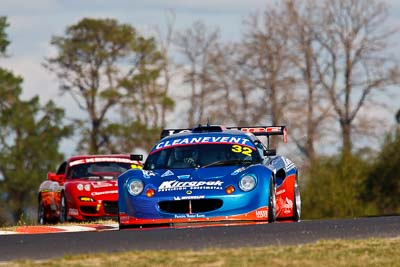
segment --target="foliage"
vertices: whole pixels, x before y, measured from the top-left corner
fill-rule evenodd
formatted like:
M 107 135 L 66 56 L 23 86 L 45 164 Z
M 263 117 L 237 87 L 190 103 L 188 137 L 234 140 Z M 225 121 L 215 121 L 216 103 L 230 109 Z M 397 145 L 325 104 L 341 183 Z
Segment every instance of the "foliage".
M 40 183 L 45 177 L 48 170 L 54 168 L 64 156 L 59 152 L 59 144 L 61 139 L 71 134 L 72 128 L 68 126 L 64 126 L 62 122 L 64 118 L 64 110 L 59 108 L 51 101 L 42 106 L 37 96 L 27 100 L 21 100 L 22 86 L 23 78 L 16 76 L 10 71 L 0 68 L 0 187 L 0 198 L 1 202 L 0 215 L 0 225 L 9 221 L 16 222 L 27 217 L 25 213 L 28 209 L 36 208 L 36 192 Z M 4 28 L 7 26 L 5 18 L 0 18 L 0 52 L 4 52 L 9 42 L 3 32 Z
M 8 46 L 10 42 L 9 41 L 7 38 L 7 35 L 5 31 L 6 27 L 8 27 L 9 26 L 7 22 L 7 18 L 5 17 L 0 16 L 0 55 L 5 54 L 7 46 Z
M 86 112 L 89 119 L 85 121 L 80 119 L 76 121 L 81 125 L 81 138 L 80 147 L 83 152 L 94 154 L 106 152 L 120 152 L 114 150 L 113 138 L 108 130 L 111 122 L 123 124 L 117 113 L 120 105 L 133 107 L 126 114 L 130 119 L 135 120 L 143 114 L 149 114 L 147 103 L 160 103 L 166 97 L 157 98 L 149 93 L 157 86 L 153 84 L 159 76 L 162 61 L 161 55 L 157 50 L 155 41 L 151 38 L 146 38 L 137 33 L 133 26 L 126 24 L 119 24 L 115 19 L 94 19 L 84 18 L 76 24 L 68 27 L 64 36 L 54 36 L 52 42 L 58 52 L 57 56 L 47 59 L 45 66 L 57 75 L 60 81 L 62 90 L 71 94 L 80 109 Z M 146 102 L 143 100 L 151 98 Z
M 47 171 L 54 168 L 64 157 L 59 151 L 59 144 L 62 138 L 66 137 L 71 134 L 72 129 L 62 124 L 64 116 L 64 111 L 56 106 L 51 100 L 44 106 L 40 105 L 38 97 L 34 97 L 30 100 L 24 101 L 20 99 L 21 88 L 19 86 L 22 80 L 3 70 L 0 70 L 0 83 L 9 85 L 11 86 L 0 87 L 1 95 L 8 95 L 9 97 L 0 101 L 1 110 L 0 117 L 0 174 L 2 178 L 0 182 L 0 194 L 8 212 L 12 214 L 12 221 L 17 222 L 29 208 L 36 208 L 36 191 L 41 181 L 45 179 Z M 4 88 L 13 88 L 17 89 L 4 92 Z
M 399 164 L 400 160 L 399 152 L 400 146 L 400 131 L 398 128 L 394 135 L 388 134 L 384 143 L 378 153 L 372 154 L 370 149 L 366 148 L 359 151 L 356 155 L 339 158 L 333 157 L 318 161 L 313 165 L 302 195 L 303 199 L 304 216 L 313 218 L 376 215 L 381 215 L 398 214 L 400 211 L 400 182 L 399 178 L 400 168 Z M 345 174 L 350 172 L 354 174 L 349 179 L 347 179 Z
M 363 192 L 363 198 L 375 205 L 379 212 L 379 214 L 387 214 L 400 213 L 400 152 L 400 129 L 398 129 L 394 135 L 388 135 L 382 147 L 381 152 L 377 154 L 375 161 L 373 163 L 371 172 L 368 175 Z
M 149 125 L 141 123 L 138 121 L 132 121 L 125 124 L 109 124 L 107 130 L 111 137 L 112 136 L 114 145 L 110 150 L 119 151 L 122 153 L 130 153 L 134 152 L 134 149 L 139 147 L 148 152 L 159 139 L 162 129 L 158 127 L 151 128 Z
M 309 171 L 306 175 L 307 179 L 302 191 L 302 211 L 303 218 L 323 218 L 346 217 L 363 216 L 367 211 L 368 207 L 365 206 L 360 196 L 360 190 L 365 182 L 366 176 L 368 172 L 368 167 L 367 163 L 359 157 L 350 155 L 344 156 L 335 156 L 323 158 L 316 160 Z

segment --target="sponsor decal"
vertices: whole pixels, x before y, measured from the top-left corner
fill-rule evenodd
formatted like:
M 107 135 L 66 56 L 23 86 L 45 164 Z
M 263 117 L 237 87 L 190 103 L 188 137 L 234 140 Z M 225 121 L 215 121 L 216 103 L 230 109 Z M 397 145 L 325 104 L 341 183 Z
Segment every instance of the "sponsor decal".
M 180 131 L 172 130 L 167 131 L 170 133 L 167 135 L 172 135 L 176 133 L 174 132 L 179 133 L 186 133 L 184 132 L 189 133 L 192 131 L 190 130 L 182 130 Z
M 120 222 L 129 222 L 129 216 L 125 214 L 121 214 L 120 212 Z
M 190 181 L 184 182 L 176 180 L 172 180 L 170 181 L 164 181 L 158 188 L 158 192 L 170 191 L 185 190 L 195 190 L 193 189 L 202 190 L 222 190 L 222 185 L 224 182 L 219 180 L 213 181 Z
M 186 196 L 178 197 L 180 196 L 174 197 L 174 200 L 196 200 L 203 199 L 206 197 L 203 195 L 199 196 Z
M 204 218 L 207 217 L 203 214 L 181 214 L 183 215 L 178 214 L 180 215 L 175 215 L 175 218 Z
M 236 153 L 240 153 L 245 155 L 249 157 L 251 157 L 252 153 L 252 149 L 248 147 L 244 146 L 237 145 L 233 145 L 231 149 L 232 152 Z
M 190 175 L 181 175 L 176 177 L 178 177 L 178 179 L 189 179 L 190 177 Z
M 117 194 L 118 192 L 118 190 L 109 190 L 111 191 L 96 192 L 92 192 L 91 195 L 94 196 L 109 194 Z
M 179 139 L 180 138 L 160 142 L 154 147 L 153 152 L 162 149 L 174 146 L 184 145 L 197 144 L 203 144 L 216 143 L 227 144 L 225 143 L 232 144 L 236 144 L 245 145 L 251 147 L 255 149 L 254 146 L 249 139 L 240 137 L 218 136 L 203 136 L 199 137 L 194 137 Z
M 173 176 L 175 174 L 170 170 L 168 170 L 162 174 L 161 177 Z
M 102 188 L 116 186 L 117 184 L 116 180 L 115 182 L 107 182 L 103 181 L 99 181 L 97 182 L 93 182 L 90 184 L 94 187 L 92 188 Z
M 279 195 L 284 193 L 287 191 L 284 189 L 278 191 L 277 190 L 276 195 Z
M 191 190 L 187 190 L 186 193 L 187 195 L 191 195 L 192 193 L 192 191 Z
M 293 208 L 293 201 L 289 199 L 286 196 L 286 199 L 284 205 L 283 204 L 284 209 L 284 213 L 290 213 L 290 212 Z
M 68 210 L 68 214 L 72 216 L 80 215 L 79 214 L 77 209 L 69 208 Z
M 286 172 L 294 168 L 295 167 L 294 163 L 290 160 L 286 158 L 283 158 L 283 160 L 285 164 L 285 170 Z
M 242 167 L 235 170 L 235 171 L 230 174 L 233 176 L 234 176 L 238 174 L 246 169 L 246 167 Z
M 268 210 L 262 209 L 264 210 L 257 210 L 256 213 L 256 217 L 259 218 L 267 218 L 268 216 Z
M 271 126 L 273 127 L 257 127 L 241 128 L 240 130 L 244 132 L 253 133 L 280 133 L 281 131 L 281 127 Z
M 156 173 L 152 172 L 154 171 L 142 170 L 143 176 L 144 178 L 148 179 L 153 176 L 156 176 Z
M 278 199 L 280 200 L 277 200 L 279 204 L 277 205 L 282 207 L 282 209 L 281 209 L 284 214 L 289 214 L 293 209 L 293 201 L 289 199 L 286 196 L 285 200 L 284 200 L 280 198 Z
M 97 157 L 95 158 L 86 158 L 73 161 L 72 160 L 69 164 L 70 167 L 73 166 L 81 164 L 89 163 L 104 162 L 116 162 L 127 163 L 131 163 L 133 162 L 129 159 L 125 158 L 107 157 Z

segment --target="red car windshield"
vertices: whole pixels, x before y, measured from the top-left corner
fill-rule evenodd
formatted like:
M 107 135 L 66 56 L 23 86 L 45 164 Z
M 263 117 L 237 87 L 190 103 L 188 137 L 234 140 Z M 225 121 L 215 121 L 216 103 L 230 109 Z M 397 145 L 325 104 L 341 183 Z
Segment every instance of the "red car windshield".
M 121 173 L 131 168 L 131 163 L 115 162 L 96 162 L 94 163 L 87 163 L 70 166 L 68 170 L 67 177 L 71 179 L 78 178 L 103 179 L 115 179 Z

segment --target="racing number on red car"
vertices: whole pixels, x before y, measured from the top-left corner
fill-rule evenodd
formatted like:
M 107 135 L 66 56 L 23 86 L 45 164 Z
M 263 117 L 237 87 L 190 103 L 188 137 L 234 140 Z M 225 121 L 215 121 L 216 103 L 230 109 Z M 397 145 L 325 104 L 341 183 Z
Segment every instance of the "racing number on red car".
M 232 148 L 232 152 L 239 153 L 241 153 L 247 156 L 251 157 L 252 151 L 252 149 L 248 147 L 243 147 L 239 145 L 233 145 Z

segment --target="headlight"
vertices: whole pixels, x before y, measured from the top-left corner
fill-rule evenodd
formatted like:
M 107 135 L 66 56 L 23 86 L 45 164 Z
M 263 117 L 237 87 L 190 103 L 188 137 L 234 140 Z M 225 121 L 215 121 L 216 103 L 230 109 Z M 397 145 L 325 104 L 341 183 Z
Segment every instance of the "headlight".
M 128 184 L 128 191 L 131 195 L 136 196 L 140 194 L 143 190 L 144 189 L 144 185 L 142 181 L 140 180 L 131 180 Z
M 240 180 L 238 185 L 241 190 L 246 192 L 252 190 L 256 186 L 257 182 L 255 176 L 251 175 L 244 175 Z
M 85 183 L 84 188 L 86 191 L 90 191 L 91 189 L 91 188 L 90 184 L 86 184 Z
M 81 191 L 82 191 L 84 187 L 83 184 L 78 184 L 77 187 L 78 190 Z

